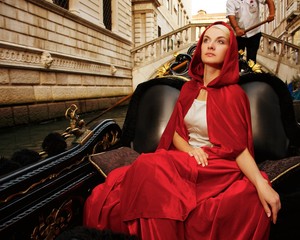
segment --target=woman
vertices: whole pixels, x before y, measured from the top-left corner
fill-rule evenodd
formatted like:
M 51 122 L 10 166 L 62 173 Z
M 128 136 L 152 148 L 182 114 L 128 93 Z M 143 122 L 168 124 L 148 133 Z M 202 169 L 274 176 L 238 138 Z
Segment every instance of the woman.
M 228 239 L 242 240 L 249 239 L 268 239 L 270 223 L 270 218 L 275 224 L 280 206 L 279 196 L 271 187 L 265 174 L 260 172 L 253 158 L 253 147 L 249 103 L 246 95 L 237 83 L 239 79 L 238 57 L 237 44 L 233 31 L 228 25 L 222 22 L 217 22 L 208 27 L 202 35 L 199 42 L 190 65 L 189 73 L 192 79 L 183 86 L 174 110 L 155 153 L 143 154 L 138 157 L 131 166 L 117 169 L 110 173 L 105 183 L 95 188 L 92 194 L 87 201 L 85 211 L 85 224 L 91 227 L 106 228 L 139 236 L 142 240 L 155 239 L 171 240 Z

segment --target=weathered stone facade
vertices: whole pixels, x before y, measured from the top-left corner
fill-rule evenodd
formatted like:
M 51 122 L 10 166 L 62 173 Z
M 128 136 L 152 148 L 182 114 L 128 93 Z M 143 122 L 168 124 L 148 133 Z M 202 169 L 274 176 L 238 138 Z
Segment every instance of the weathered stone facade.
M 32 122 L 39 122 L 49 119 L 63 116 L 66 109 L 71 103 L 77 103 L 81 112 L 97 110 L 109 107 L 112 103 L 132 92 L 131 73 L 132 64 L 130 49 L 132 48 L 131 31 L 127 30 L 131 28 L 131 3 L 127 1 L 118 1 L 119 18 L 122 18 L 122 24 L 114 25 L 112 31 L 106 30 L 101 23 L 101 18 L 95 19 L 95 12 L 93 22 L 80 17 L 88 14 L 89 9 L 83 8 L 78 0 L 76 15 L 45 0 L 5 0 L 0 2 L 0 24 L 1 28 L 0 39 L 0 127 L 10 126 Z M 97 3 L 103 1 L 92 1 L 96 9 L 101 7 Z
M 300 46 L 300 36 L 299 38 L 300 32 L 300 0 L 274 0 L 275 5 L 276 9 L 275 16 L 275 20 L 270 23 L 262 25 L 263 32 L 276 37 L 293 44 Z M 268 15 L 267 5 L 263 5 L 263 10 L 261 15 L 261 19 L 266 19 Z
M 140 45 L 150 41 L 162 35 L 167 34 L 173 31 L 190 23 L 191 21 L 191 5 L 190 0 L 132 0 L 133 31 L 134 47 L 136 47 Z
M 131 50 L 137 45 L 155 39 L 161 34 L 171 31 L 188 23 L 190 18 L 190 2 L 186 0 L 110 0 L 111 9 L 107 9 L 103 0 L 68 0 L 68 10 L 55 4 L 50 0 L 1 0 L 0 5 L 0 128 L 4 127 L 43 121 L 64 116 L 65 110 L 73 103 L 78 104 L 80 113 L 104 109 L 111 106 L 115 102 L 132 92 L 132 73 L 133 63 Z M 105 21 L 106 14 L 110 15 L 111 26 L 107 27 Z

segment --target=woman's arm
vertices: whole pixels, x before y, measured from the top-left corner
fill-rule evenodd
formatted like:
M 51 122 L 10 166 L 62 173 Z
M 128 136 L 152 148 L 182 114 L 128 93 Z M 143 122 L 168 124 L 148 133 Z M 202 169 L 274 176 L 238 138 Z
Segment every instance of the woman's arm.
M 177 150 L 187 152 L 190 156 L 194 156 L 194 157 L 198 164 L 200 164 L 203 166 L 207 166 L 208 164 L 208 159 L 207 161 L 208 156 L 203 150 L 202 148 L 194 148 L 175 131 L 173 138 L 173 145 L 175 146 Z
M 239 167 L 248 179 L 252 182 L 256 189 L 261 202 L 263 206 L 268 217 L 272 216 L 272 220 L 275 225 L 277 218 L 277 214 L 281 207 L 280 199 L 278 193 L 271 187 L 266 179 L 262 175 L 248 149 L 247 148 L 237 157 L 236 161 Z

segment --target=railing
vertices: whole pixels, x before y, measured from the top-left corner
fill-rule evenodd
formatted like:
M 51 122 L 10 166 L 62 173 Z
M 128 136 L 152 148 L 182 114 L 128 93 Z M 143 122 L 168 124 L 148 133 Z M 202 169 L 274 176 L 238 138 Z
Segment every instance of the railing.
M 272 60 L 277 62 L 277 66 L 275 72 L 273 73 L 277 75 L 280 64 L 285 64 L 293 68 L 299 68 L 300 66 L 299 58 L 300 46 L 295 45 L 285 41 L 284 39 L 279 39 L 269 35 L 263 33 L 262 35 L 262 39 L 260 48 L 258 54 L 270 57 Z
M 172 32 L 171 32 L 151 41 L 134 48 L 131 52 L 132 52 L 133 59 L 134 63 L 134 67 L 146 65 L 167 55 L 169 55 L 186 47 L 198 41 L 198 40 L 205 27 L 210 24 L 189 24 Z

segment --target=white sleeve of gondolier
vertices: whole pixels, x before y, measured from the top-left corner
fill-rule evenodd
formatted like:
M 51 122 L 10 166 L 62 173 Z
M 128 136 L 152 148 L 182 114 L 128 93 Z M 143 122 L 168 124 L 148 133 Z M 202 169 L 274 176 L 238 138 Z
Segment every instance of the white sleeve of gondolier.
M 239 10 L 240 8 L 240 5 L 238 1 L 234 0 L 228 0 L 226 4 L 226 15 L 227 17 L 231 15 L 234 15 L 234 17 Z

